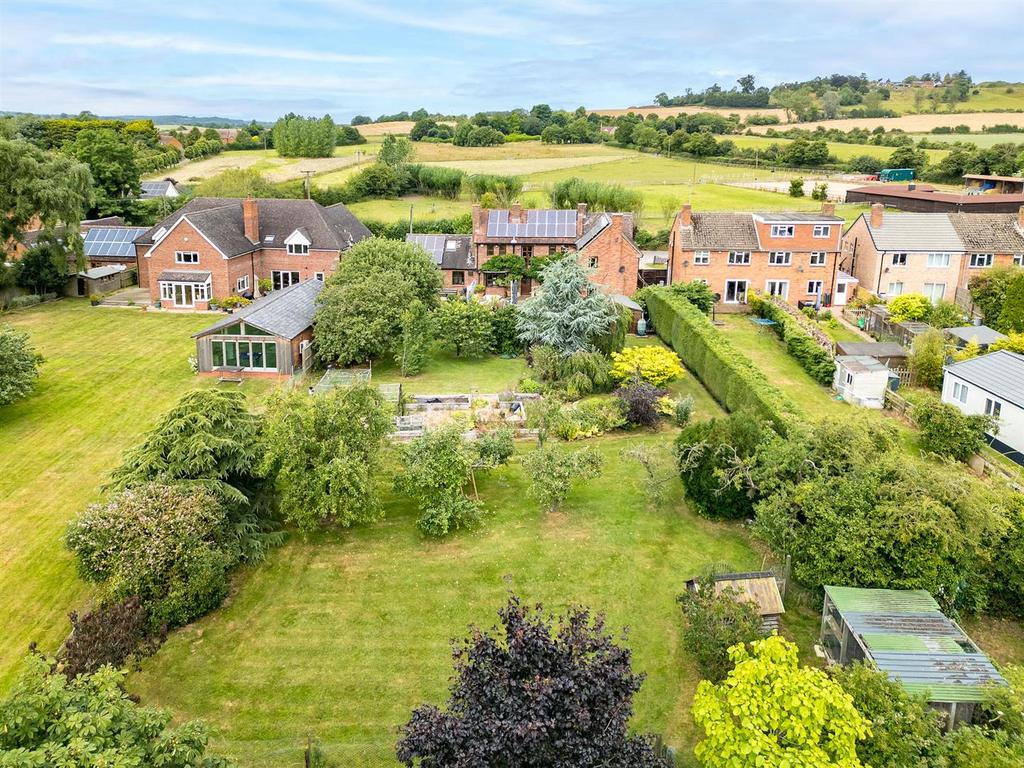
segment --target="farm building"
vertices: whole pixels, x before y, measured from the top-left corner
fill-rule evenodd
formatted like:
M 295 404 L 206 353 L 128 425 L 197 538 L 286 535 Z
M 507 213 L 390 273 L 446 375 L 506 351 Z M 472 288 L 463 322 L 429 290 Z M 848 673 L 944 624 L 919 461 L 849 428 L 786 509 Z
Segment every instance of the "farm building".
M 894 376 L 886 365 L 873 357 L 856 355 L 843 355 L 835 358 L 836 368 L 832 386 L 845 401 L 868 408 L 883 409 L 885 392 L 889 385 L 890 379 Z
M 721 594 L 726 588 L 735 590 L 738 594 L 738 600 L 753 603 L 762 619 L 762 629 L 766 634 L 780 630 L 781 615 L 785 613 L 783 601 L 775 575 L 770 571 L 716 574 L 712 577 L 715 594 Z M 700 579 L 691 579 L 686 582 L 687 591 L 696 592 L 700 587 Z
M 955 327 L 944 329 L 944 333 L 951 338 L 958 348 L 962 349 L 967 346 L 970 342 L 974 341 L 984 350 L 994 343 L 1007 337 L 1003 334 L 987 326 L 978 325 L 974 326 Z
M 926 185 L 904 184 L 879 184 L 849 189 L 846 194 L 845 203 L 879 203 L 898 210 L 919 212 L 1015 213 L 1024 203 L 1024 193 L 971 195 L 938 191 Z
M 908 693 L 925 695 L 930 705 L 946 714 L 948 729 L 973 722 L 977 704 L 984 699 L 988 685 L 1006 683 L 988 657 L 975 645 L 958 624 L 945 616 L 926 590 L 890 590 L 826 586 L 821 627 L 821 645 L 829 662 L 844 665 L 859 661 L 870 663 L 893 680 L 899 681 Z
M 316 300 L 324 284 L 317 279 L 310 279 L 273 292 L 194 335 L 196 342 L 199 373 L 242 375 L 291 375 L 311 360 L 312 323 L 316 308 Z
M 1001 350 L 945 366 L 941 400 L 954 405 L 966 414 L 986 414 L 995 418 L 998 432 L 986 437 L 993 448 L 1017 463 L 1024 465 L 1024 355 L 1005 350 Z
M 140 199 L 172 198 L 181 195 L 172 179 L 165 179 L 157 181 L 144 181 L 140 183 L 141 192 Z
M 132 285 L 134 281 L 134 272 L 130 272 L 123 264 L 113 264 L 105 266 L 94 267 L 69 275 L 65 288 L 65 295 L 73 297 L 86 297 L 98 294 L 105 294 Z
M 977 174 L 964 174 L 963 179 L 968 190 L 975 190 L 982 193 L 1011 194 L 1024 194 L 1024 178 L 1012 176 Z
M 837 356 L 869 356 L 891 368 L 897 368 L 905 366 L 910 353 L 905 347 L 893 342 L 860 342 L 840 341 L 835 344 Z

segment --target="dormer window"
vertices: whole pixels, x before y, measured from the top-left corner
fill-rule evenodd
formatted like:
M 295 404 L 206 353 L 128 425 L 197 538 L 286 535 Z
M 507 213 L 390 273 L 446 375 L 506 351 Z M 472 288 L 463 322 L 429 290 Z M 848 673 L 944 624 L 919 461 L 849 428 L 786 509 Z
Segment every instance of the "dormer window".
M 775 224 L 771 226 L 771 238 L 793 238 L 795 233 L 795 229 L 794 225 L 788 224 Z
M 285 240 L 286 250 L 289 255 L 308 255 L 311 243 L 309 239 L 300 228 L 290 234 Z
M 307 255 L 309 252 L 309 245 L 304 243 L 287 243 L 287 253 L 291 255 Z

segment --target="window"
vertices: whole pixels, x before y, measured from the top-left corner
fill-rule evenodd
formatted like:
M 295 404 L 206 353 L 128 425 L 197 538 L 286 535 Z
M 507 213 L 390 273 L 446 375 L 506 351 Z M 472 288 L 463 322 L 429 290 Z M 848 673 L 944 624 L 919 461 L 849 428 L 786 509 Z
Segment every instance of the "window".
M 237 279 L 236 284 L 236 291 L 240 292 L 249 289 L 249 275 L 243 275 Z
M 892 256 L 892 266 L 896 267 L 899 266 L 907 266 L 908 258 L 908 253 L 893 253 Z
M 591 256 L 588 260 L 588 267 L 594 269 L 598 268 L 599 260 L 597 256 Z
M 304 243 L 289 243 L 287 246 L 287 253 L 290 255 L 307 255 L 309 252 L 309 245 Z
M 902 294 L 904 289 L 904 284 L 900 280 L 895 282 L 890 282 L 888 285 L 887 296 L 898 296 Z
M 523 245 L 521 248 L 521 254 L 525 260 L 533 257 L 533 245 Z
M 161 302 L 166 302 L 171 306 L 178 308 L 189 308 L 194 307 L 197 301 L 209 301 L 211 294 L 209 283 L 174 282 L 166 281 L 160 283 Z
M 297 271 L 290 271 L 272 270 L 272 285 L 274 290 L 280 290 L 294 284 L 300 282 L 300 273 Z
M 997 419 L 999 418 L 1001 411 L 1001 402 L 997 400 L 986 398 L 985 409 L 985 414 Z
M 929 253 L 927 257 L 927 267 L 948 267 L 950 264 L 950 253 Z
M 954 382 L 953 389 L 953 399 L 965 404 L 967 402 L 968 388 L 966 385 L 959 382 Z
M 199 254 L 196 252 L 187 252 L 177 251 L 175 254 L 175 262 L 178 264 L 195 264 L 199 263 Z
M 322 282 L 323 281 L 325 280 L 325 273 L 321 272 L 318 272 L 314 273 L 314 278 Z
M 788 298 L 788 292 L 789 280 L 767 280 L 765 291 L 769 296 L 777 296 L 783 299 Z
M 251 370 L 277 370 L 276 354 L 277 344 L 272 341 L 265 342 L 224 339 L 211 341 L 212 361 L 214 368 L 239 368 Z
M 831 234 L 831 225 L 815 225 L 813 228 L 813 238 L 829 238 Z
M 825 266 L 827 258 L 827 252 L 811 252 L 809 261 L 809 265 L 813 267 L 820 266 Z
M 465 275 L 464 271 L 452 271 L 451 275 L 451 279 L 452 285 L 460 286 L 465 285 Z
M 1024 254 L 1016 254 L 1013 258 L 1013 264 L 1019 266 L 1024 265 Z
M 777 224 L 771 225 L 771 237 L 776 238 L 790 238 L 794 237 L 795 229 L 793 225 Z
M 924 283 L 924 295 L 928 296 L 932 303 L 935 303 L 942 299 L 945 291 L 945 283 Z
M 696 265 L 706 265 L 710 263 L 710 251 L 695 251 L 694 254 L 693 263 Z
M 496 273 L 485 273 L 485 287 L 494 287 L 499 285 L 497 280 L 502 276 Z
M 993 254 L 989 253 L 972 253 L 970 256 L 970 268 L 984 268 L 991 267 L 993 263 Z
M 486 246 L 486 256 L 492 256 L 496 255 L 497 251 L 496 246 L 492 244 Z
M 852 373 L 848 372 L 846 374 L 846 384 L 851 385 L 853 382 L 854 378 Z
M 779 251 L 774 251 L 769 253 L 768 263 L 771 265 L 782 266 L 791 264 L 791 258 L 792 256 L 791 252 Z
M 807 288 L 807 293 L 816 295 L 821 294 L 823 287 L 823 281 L 819 280 L 808 281 Z
M 746 303 L 748 283 L 748 280 L 727 280 L 725 284 L 725 297 L 724 299 L 726 303 Z
M 749 265 L 751 262 L 751 253 L 744 251 L 730 251 L 728 255 L 728 264 L 733 265 Z

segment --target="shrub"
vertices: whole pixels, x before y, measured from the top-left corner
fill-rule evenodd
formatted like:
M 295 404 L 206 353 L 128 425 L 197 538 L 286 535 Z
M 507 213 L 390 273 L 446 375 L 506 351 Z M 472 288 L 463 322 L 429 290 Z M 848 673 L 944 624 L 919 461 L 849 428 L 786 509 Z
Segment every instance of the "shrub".
M 29 395 L 33 390 L 43 358 L 30 345 L 30 338 L 26 331 L 3 325 L 0 329 L 0 406 L 6 405 Z
M 138 597 L 132 596 L 122 601 L 99 607 L 80 617 L 76 612 L 69 614 L 72 630 L 57 655 L 60 671 L 70 679 L 82 674 L 91 674 L 104 665 L 118 668 L 137 655 L 152 653 L 163 639 L 163 633 L 147 643 L 147 622 L 145 609 Z
M 12 309 L 22 308 L 41 303 L 42 299 L 38 294 L 29 294 L 27 295 L 21 295 L 12 297 L 9 302 L 9 307 Z
M 555 513 L 566 498 L 574 482 L 596 478 L 600 473 L 602 462 L 601 456 L 586 449 L 569 451 L 560 448 L 542 447 L 526 455 L 523 460 L 523 466 L 530 480 L 529 495 L 540 503 L 543 509 L 550 513 Z
M 244 307 L 251 304 L 252 301 L 239 295 L 232 294 L 218 299 L 216 300 L 219 307 L 230 309 Z
M 804 179 L 800 176 L 795 178 L 791 179 L 789 187 L 789 197 L 802 197 L 805 195 L 804 190 Z
M 983 414 L 967 415 L 954 405 L 942 402 L 933 396 L 919 398 L 912 407 L 910 415 L 921 431 L 921 443 L 924 450 L 960 461 L 965 461 L 972 455 L 979 452 L 985 444 L 985 433 L 994 431 L 995 421 L 992 417 Z
M 419 164 L 407 165 L 406 170 L 410 176 L 412 185 L 417 193 L 425 195 L 432 195 L 450 199 L 457 199 L 460 195 L 466 174 L 462 170 L 440 166 L 435 166 Z
M 432 314 L 434 334 L 437 341 L 442 345 L 451 347 L 457 356 L 478 357 L 485 355 L 493 346 L 492 327 L 492 311 L 480 302 L 472 299 L 466 300 L 453 297 L 441 303 Z
M 924 321 L 931 309 L 931 301 L 924 295 L 910 293 L 900 295 L 890 299 L 887 306 L 892 322 L 915 321 Z
M 760 422 L 748 414 L 733 414 L 729 416 L 691 424 L 683 429 L 676 441 L 678 468 L 688 496 L 699 514 L 714 519 L 737 519 L 751 517 L 753 513 L 753 494 L 747 488 L 744 461 L 753 456 L 762 437 L 763 428 Z
M 619 405 L 616 401 L 605 399 L 593 399 L 574 406 L 560 409 L 554 418 L 551 428 L 553 434 L 563 440 L 570 441 L 594 437 L 624 426 L 626 420 Z
M 474 525 L 480 520 L 481 503 L 467 497 L 463 491 L 471 476 L 475 452 L 463 437 L 461 427 L 453 423 L 442 428 L 425 431 L 423 435 L 407 445 L 402 452 L 404 470 L 397 480 L 398 487 L 416 499 L 421 515 L 417 523 L 425 533 L 435 536 L 443 536 L 454 530 Z
M 541 392 L 543 388 L 541 383 L 530 377 L 525 377 L 520 380 L 517 386 L 517 391 L 526 394 L 535 394 Z
M 958 327 L 963 325 L 965 320 L 965 315 L 963 311 L 959 306 L 952 302 L 940 300 L 930 307 L 925 320 L 931 325 L 936 328 L 942 329 L 952 327 Z
M 184 625 L 219 605 L 228 591 L 227 570 L 238 561 L 239 553 L 232 545 L 226 517 L 215 496 L 204 488 L 149 484 L 123 491 L 107 502 L 89 507 L 83 515 L 69 524 L 65 537 L 66 544 L 75 554 L 80 575 L 88 581 L 103 584 L 106 600 L 121 601 L 137 595 L 146 607 L 150 630 Z
M 375 163 L 361 169 L 346 182 L 346 187 L 354 200 L 369 198 L 397 198 L 411 189 L 412 181 L 408 172 L 404 166 L 392 166 L 381 163 Z
M 659 387 L 682 376 L 683 371 L 678 355 L 669 349 L 659 346 L 634 346 L 612 354 L 611 377 L 621 384 L 639 379 Z
M 711 314 L 715 302 L 714 293 L 706 283 L 698 280 L 694 280 L 686 283 L 679 283 L 672 285 L 669 289 L 672 293 L 680 296 L 685 299 L 698 308 L 705 314 Z
M 509 304 L 502 304 L 493 309 L 490 317 L 491 321 L 491 350 L 495 353 L 505 357 L 515 357 L 521 353 L 523 345 L 519 338 L 516 319 L 517 313 L 516 306 Z
M 474 446 L 477 456 L 477 465 L 484 467 L 495 467 L 507 463 L 514 453 L 515 449 L 513 430 L 508 427 L 500 427 L 496 429 L 485 433 L 476 440 Z
M 1020 354 L 1024 354 L 1024 332 L 1018 333 L 1011 332 L 1005 339 L 1000 339 L 988 347 L 990 352 L 1006 349 Z
M 592 393 L 608 391 L 612 384 L 609 359 L 597 352 L 580 351 L 564 357 L 553 347 L 543 345 L 531 348 L 534 370 L 538 377 L 547 384 L 548 389 L 560 392 L 570 400 L 575 400 Z
M 909 366 L 919 385 L 937 390 L 941 388 L 943 377 L 943 367 L 946 355 L 945 346 L 945 339 L 942 331 L 934 328 L 930 329 L 916 336 L 913 340 L 909 362 Z
M 877 175 L 884 167 L 882 160 L 870 155 L 861 155 L 850 159 L 847 163 L 847 168 L 850 172 L 872 175 Z
M 694 399 L 690 396 L 686 396 L 676 401 L 674 407 L 673 420 L 676 425 L 680 427 L 685 427 L 690 421 L 695 405 Z
M 682 646 L 695 660 L 702 678 L 717 682 L 725 678 L 732 667 L 728 652 L 729 648 L 739 643 L 747 643 L 758 639 L 763 635 L 760 616 L 755 605 L 748 601 L 741 601 L 739 592 L 729 586 L 716 594 L 714 579 L 707 577 L 698 580 L 694 589 L 688 589 L 677 597 L 684 619 Z
M 776 323 L 772 328 L 785 343 L 788 352 L 814 380 L 823 385 L 831 384 L 835 371 L 835 366 L 828 337 L 816 326 L 805 322 L 800 315 L 787 310 L 778 298 L 755 295 L 750 298 L 751 306 L 755 314 L 772 320 Z M 829 347 L 825 348 L 824 344 L 829 342 Z
M 465 179 L 465 185 L 473 199 L 482 202 L 481 197 L 488 193 L 493 194 L 498 204 L 507 206 L 519 198 L 523 190 L 523 181 L 520 177 L 491 174 L 475 174 Z
M 642 212 L 644 203 L 642 194 L 619 185 L 593 181 L 585 181 L 577 176 L 554 183 L 549 193 L 554 207 L 561 209 L 574 209 L 581 203 L 587 204 L 588 210 L 597 211 L 633 212 L 636 216 Z
M 666 390 L 658 389 L 649 383 L 641 381 L 618 389 L 615 393 L 619 401 L 623 415 L 627 422 L 634 425 L 651 427 L 657 425 L 662 415 L 660 408 L 659 400 L 667 394 Z
M 998 330 L 1006 334 L 1024 332 L 1024 271 L 1021 271 L 1009 281 L 1006 286 L 1003 304 L 999 317 Z
M 622 351 L 625 346 L 626 337 L 633 320 L 633 313 L 629 308 L 619 305 L 617 317 L 607 332 L 594 337 L 594 345 L 596 350 L 606 355 Z

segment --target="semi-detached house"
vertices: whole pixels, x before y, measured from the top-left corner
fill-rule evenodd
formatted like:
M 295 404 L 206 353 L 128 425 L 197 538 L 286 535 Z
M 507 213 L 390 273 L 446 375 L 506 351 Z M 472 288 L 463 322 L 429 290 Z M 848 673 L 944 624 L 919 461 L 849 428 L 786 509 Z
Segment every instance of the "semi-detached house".
M 211 299 L 235 295 L 253 296 L 261 279 L 269 280 L 275 291 L 312 278 L 323 280 L 335 270 L 343 253 L 372 233 L 341 204 L 325 207 L 311 200 L 279 199 L 250 199 L 196 198 L 134 240 L 140 286 L 149 288 L 151 299 L 170 309 L 207 309 Z

